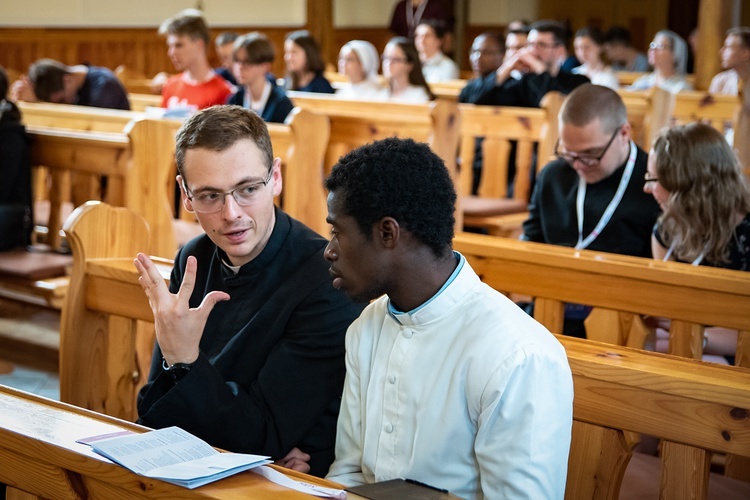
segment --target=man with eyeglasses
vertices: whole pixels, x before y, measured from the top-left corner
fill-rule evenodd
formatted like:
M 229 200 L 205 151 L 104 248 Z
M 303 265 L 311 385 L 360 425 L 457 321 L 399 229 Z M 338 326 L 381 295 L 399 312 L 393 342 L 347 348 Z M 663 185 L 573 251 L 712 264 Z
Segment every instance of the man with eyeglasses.
M 560 68 L 566 56 L 567 31 L 561 24 L 554 21 L 542 20 L 531 25 L 527 40 L 527 46 L 506 58 L 501 66 L 496 70 L 494 81 L 489 81 L 484 93 L 477 99 L 476 104 L 531 107 L 539 107 L 541 100 L 547 92 L 556 91 L 566 94 L 578 86 L 589 81 L 585 76 L 573 74 Z M 522 75 L 520 79 L 512 78 L 519 71 Z
M 273 202 L 282 190 L 280 158 L 273 159 L 270 139 L 265 123 L 255 112 L 238 106 L 215 106 L 200 112 L 186 122 L 177 135 L 175 156 L 184 207 L 196 216 L 205 233 L 189 242 L 178 252 L 168 288 L 148 257 L 140 253 L 134 262 L 154 313 L 157 339 L 149 379 L 138 396 L 139 423 L 152 427 L 178 426 L 219 447 L 236 452 L 270 455 L 282 466 L 323 476 L 334 459 L 335 430 L 344 378 L 344 336 L 347 328 L 363 309 L 333 287 L 323 255 L 327 240 L 282 212 Z
M 631 131 L 623 101 L 613 89 L 587 83 L 575 89 L 565 100 L 560 111 L 559 124 L 560 135 L 555 150 L 557 159 L 547 164 L 538 176 L 529 207 L 530 215 L 523 225 L 523 240 L 651 258 L 650 236 L 660 210 L 658 204 L 642 191 L 647 167 L 647 154 L 635 145 L 631 137 Z M 572 321 L 568 333 L 577 330 Z M 568 314 L 569 318 L 583 320 Z

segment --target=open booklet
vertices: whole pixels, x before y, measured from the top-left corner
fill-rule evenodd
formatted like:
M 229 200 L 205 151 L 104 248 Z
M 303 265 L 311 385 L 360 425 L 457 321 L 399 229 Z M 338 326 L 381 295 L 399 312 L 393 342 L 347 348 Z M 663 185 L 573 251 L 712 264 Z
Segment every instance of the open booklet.
M 90 439 L 82 441 L 91 445 L 93 450 L 137 474 L 175 484 L 192 489 L 252 468 L 270 463 L 269 457 L 235 453 L 220 453 L 204 441 L 177 427 L 170 427 L 139 434 L 131 434 L 105 439 Z

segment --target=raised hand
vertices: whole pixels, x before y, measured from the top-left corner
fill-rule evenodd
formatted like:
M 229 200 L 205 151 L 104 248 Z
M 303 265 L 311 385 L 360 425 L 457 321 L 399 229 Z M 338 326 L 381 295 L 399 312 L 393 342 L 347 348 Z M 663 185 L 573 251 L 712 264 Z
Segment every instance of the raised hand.
M 149 257 L 140 252 L 133 262 L 140 275 L 139 281 L 147 296 L 154 315 L 156 335 L 163 356 L 167 364 L 182 363 L 192 363 L 198 358 L 200 341 L 208 316 L 216 303 L 230 298 L 226 292 L 213 291 L 205 296 L 198 308 L 190 308 L 189 299 L 194 290 L 197 265 L 195 257 L 189 255 L 182 283 L 177 294 L 170 293 L 163 278 Z

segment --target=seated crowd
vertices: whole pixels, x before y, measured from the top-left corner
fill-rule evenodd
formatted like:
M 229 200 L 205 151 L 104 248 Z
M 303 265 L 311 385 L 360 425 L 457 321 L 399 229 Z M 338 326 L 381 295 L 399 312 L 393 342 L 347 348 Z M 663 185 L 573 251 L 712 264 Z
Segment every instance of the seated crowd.
M 466 498 L 563 498 L 571 439 L 573 384 L 565 352 L 554 336 L 512 301 L 483 283 L 464 256 L 452 249 L 457 194 L 446 164 L 426 145 L 395 137 L 368 144 L 341 157 L 325 180 L 330 238 L 323 238 L 273 204 L 282 193 L 281 159 L 275 158 L 265 121 L 283 123 L 294 107 L 286 91 L 327 93 L 346 99 L 425 103 L 435 99 L 430 83 L 459 78 L 458 67 L 446 54 L 446 25 L 428 18 L 415 23 L 413 40 L 400 35 L 388 40 L 381 57 L 370 42 L 354 39 L 340 48 L 338 66 L 347 81 L 337 90 L 324 76 L 324 61 L 317 41 L 306 31 L 291 32 L 284 41 L 285 78 L 282 86 L 271 72 L 276 50 L 264 33 L 222 34 L 215 45 L 223 66 L 214 70 L 208 62 L 209 29 L 200 11 L 185 10 L 161 25 L 176 73 L 161 84 L 162 107 L 191 111 L 177 135 L 175 153 L 181 202 L 206 232 L 179 249 L 168 286 L 147 254 L 138 254 L 134 262 L 155 317 L 156 341 L 148 381 L 138 395 L 139 422 L 152 428 L 179 426 L 215 445 L 232 451 L 270 455 L 281 466 L 330 478 L 347 486 L 399 478 L 415 479 Z M 671 30 L 658 31 L 645 57 L 633 48 L 627 32 L 617 27 L 604 34 L 588 26 L 574 33 L 575 56 L 567 54 L 568 33 L 559 23 L 544 20 L 514 28 L 504 38 L 489 32 L 476 37 L 469 53 L 474 76 L 460 93 L 459 102 L 501 106 L 539 107 L 544 94 L 554 90 L 567 95 L 561 109 L 555 156 L 536 177 L 521 240 L 750 272 L 750 191 L 741 164 L 721 134 L 705 124 L 691 124 L 662 131 L 649 153 L 636 146 L 614 71 L 653 71 L 634 81 L 633 90 L 658 86 L 675 93 L 692 88 L 686 78 L 687 43 Z M 40 59 L 12 89 L 6 100 L 7 76 L 0 70 L 0 151 L 19 141 L 19 112 L 12 99 L 129 109 L 125 89 L 108 69 Z M 720 55 L 724 70 L 712 85 L 712 92 L 735 93 L 750 76 L 750 29 L 730 29 Z M 707 352 L 730 357 L 737 342 L 737 331 L 708 332 Z M 591 308 L 568 303 L 564 333 L 586 337 L 583 322 Z M 28 187 L 28 154 L 1 156 L 0 164 Z M 20 194 L 4 190 L 0 208 L 14 204 L 30 210 L 27 188 Z M 662 331 L 670 325 L 655 319 Z

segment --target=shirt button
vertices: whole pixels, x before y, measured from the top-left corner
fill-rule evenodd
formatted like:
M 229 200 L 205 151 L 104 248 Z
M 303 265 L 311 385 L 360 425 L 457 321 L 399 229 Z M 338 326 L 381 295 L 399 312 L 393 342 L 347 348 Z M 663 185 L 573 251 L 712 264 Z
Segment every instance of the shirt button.
M 384 426 L 384 428 L 385 432 L 390 434 L 391 433 L 393 432 L 393 428 L 392 424 L 389 423 Z
M 411 339 L 413 335 L 413 331 L 409 330 L 404 330 L 403 333 L 404 338 L 409 339 Z
M 394 384 L 396 380 L 396 377 L 394 375 L 390 375 L 388 378 L 388 382 L 391 384 Z

